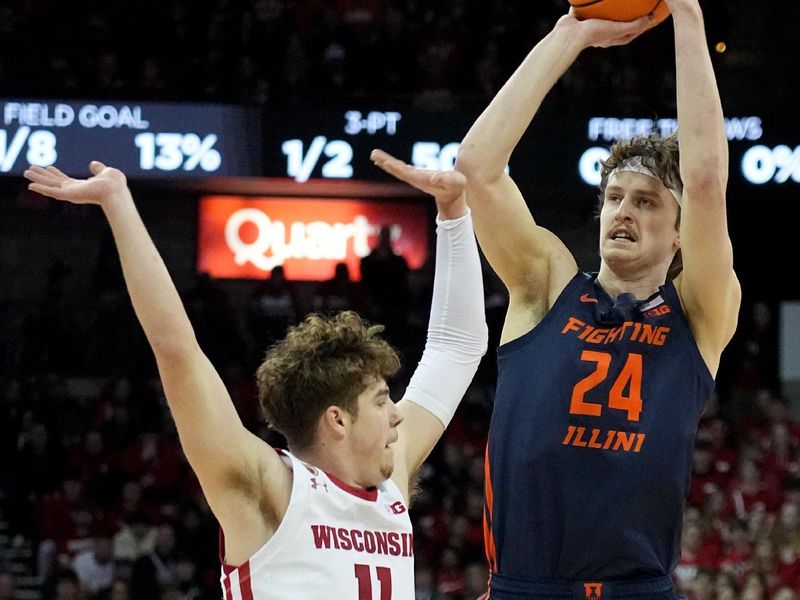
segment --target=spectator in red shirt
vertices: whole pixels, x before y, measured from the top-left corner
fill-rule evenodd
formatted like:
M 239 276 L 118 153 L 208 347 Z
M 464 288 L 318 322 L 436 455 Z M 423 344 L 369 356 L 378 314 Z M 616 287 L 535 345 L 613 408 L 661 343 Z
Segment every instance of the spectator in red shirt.
M 713 491 L 727 489 L 730 477 L 729 472 L 721 472 L 717 467 L 714 457 L 713 447 L 710 440 L 698 439 L 695 445 L 693 456 L 693 474 L 688 499 L 689 504 L 695 506 L 702 506 Z
M 781 501 L 781 491 L 778 483 L 773 476 L 763 475 L 756 462 L 752 458 L 744 457 L 740 460 L 737 476 L 730 486 L 730 496 L 737 518 L 746 519 L 748 515 L 758 504 L 762 504 L 767 512 L 775 513 L 780 505 Z

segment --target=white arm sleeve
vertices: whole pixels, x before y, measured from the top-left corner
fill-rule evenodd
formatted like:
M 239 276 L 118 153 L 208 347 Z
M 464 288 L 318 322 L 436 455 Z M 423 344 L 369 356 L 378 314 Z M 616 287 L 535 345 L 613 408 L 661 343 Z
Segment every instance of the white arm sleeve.
M 458 219 L 443 221 L 437 218 L 436 262 L 432 304 L 425 349 L 403 398 L 426 409 L 438 418 L 445 426 L 449 424 L 475 373 L 488 345 L 488 332 L 485 316 L 483 286 L 480 261 L 470 212 Z

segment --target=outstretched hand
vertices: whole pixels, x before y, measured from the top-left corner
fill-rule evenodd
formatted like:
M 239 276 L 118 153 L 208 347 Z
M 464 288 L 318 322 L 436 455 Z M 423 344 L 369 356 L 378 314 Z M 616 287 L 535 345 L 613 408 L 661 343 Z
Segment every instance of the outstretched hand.
M 28 186 L 30 190 L 52 198 L 77 204 L 102 204 L 110 197 L 123 192 L 127 189 L 126 178 L 122 172 L 116 169 L 108 167 L 97 161 L 91 161 L 90 170 L 93 176 L 86 179 L 77 179 L 71 178 L 54 166 L 44 168 L 37 166 L 32 166 L 24 172 L 24 177 L 31 182 Z
M 622 22 L 599 19 L 592 19 L 578 20 L 572 8 L 570 12 L 559 19 L 557 26 L 566 26 L 575 28 L 576 34 L 580 36 L 585 47 L 597 47 L 604 48 L 627 44 L 656 24 L 651 15 L 647 15 L 636 20 L 628 22 Z
M 466 203 L 465 193 L 466 179 L 463 174 L 455 170 L 445 171 L 424 169 L 412 166 L 379 149 L 374 149 L 369 157 L 374 164 L 386 172 L 416 188 L 435 197 L 441 213 L 447 208 L 455 208 L 454 205 L 458 202 Z M 445 218 L 453 218 L 449 216 Z

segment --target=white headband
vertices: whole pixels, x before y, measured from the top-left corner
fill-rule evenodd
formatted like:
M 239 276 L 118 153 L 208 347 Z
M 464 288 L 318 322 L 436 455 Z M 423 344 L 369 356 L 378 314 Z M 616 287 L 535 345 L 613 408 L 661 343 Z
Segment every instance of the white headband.
M 682 193 L 666 185 L 650 168 L 643 164 L 642 156 L 636 156 L 622 160 L 620 164 L 609 173 L 608 180 L 615 174 L 622 172 L 636 172 L 656 179 L 665 185 L 680 206 L 682 206 Z

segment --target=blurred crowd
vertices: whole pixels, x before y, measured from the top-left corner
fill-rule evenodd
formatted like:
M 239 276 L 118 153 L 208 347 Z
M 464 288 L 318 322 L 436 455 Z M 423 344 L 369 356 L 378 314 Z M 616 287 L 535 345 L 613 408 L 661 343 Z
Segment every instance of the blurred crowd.
M 255 104 L 327 102 L 390 99 L 396 102 L 406 99 L 426 108 L 451 109 L 457 99 L 471 98 L 482 101 L 491 98 L 529 49 L 565 11 L 567 0 L 430 0 L 215 0 L 199 3 L 182 0 L 143 0 L 132 7 L 123 3 L 85 3 L 76 1 L 10 0 L 0 5 L 0 96 L 202 101 L 217 101 Z M 661 112 L 670 108 L 675 86 L 671 82 L 671 53 L 657 51 L 670 43 L 671 30 L 664 25 L 638 42 L 638 50 L 616 55 L 613 64 L 602 51 L 589 52 L 565 78 L 562 85 L 580 98 L 592 97 L 593 104 L 644 105 Z M 775 28 L 792 28 L 793 21 L 783 13 L 797 9 L 789 2 L 779 11 L 765 11 L 743 0 L 711 1 L 703 2 L 712 43 L 727 41 L 724 65 L 736 70 L 739 86 L 753 81 L 751 76 L 774 65 L 764 57 L 761 41 L 768 33 L 777 52 L 796 37 L 791 29 L 783 36 Z

